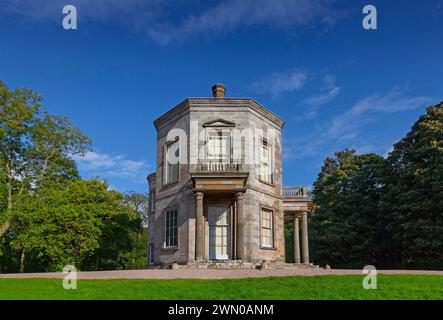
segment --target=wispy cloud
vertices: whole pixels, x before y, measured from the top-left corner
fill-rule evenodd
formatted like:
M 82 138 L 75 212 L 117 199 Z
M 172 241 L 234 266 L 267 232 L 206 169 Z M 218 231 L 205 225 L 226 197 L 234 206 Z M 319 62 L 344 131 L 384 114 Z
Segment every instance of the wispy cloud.
M 397 86 L 386 93 L 378 93 L 370 96 L 359 101 L 344 113 L 332 119 L 331 125 L 327 133 L 332 138 L 342 138 L 348 136 L 352 138 L 357 134 L 357 130 L 363 126 L 375 120 L 378 115 L 383 114 L 390 114 L 402 111 L 417 109 L 431 102 L 431 97 L 421 96 L 408 96 L 405 91 L 405 87 Z
M 100 176 L 98 177 L 107 179 L 118 178 L 122 178 L 131 179 L 132 182 L 144 183 L 149 168 L 148 164 L 142 161 L 136 161 L 128 159 L 120 155 L 112 155 L 96 152 L 89 152 L 82 156 L 75 157 L 80 170 L 91 177 Z
M 378 133 L 367 129 L 368 125 L 377 121 L 389 114 L 399 113 L 405 111 L 423 108 L 432 102 L 432 98 L 424 96 L 412 96 L 407 93 L 407 88 L 401 86 L 397 86 L 384 93 L 377 93 L 369 96 L 358 101 L 344 112 L 322 123 L 317 125 L 316 129 L 309 131 L 304 135 L 285 140 L 284 159 L 291 160 L 305 158 L 323 158 L 328 155 L 330 155 L 335 151 L 346 148 L 355 149 L 360 153 L 377 152 L 386 157 L 394 141 L 386 139 L 381 141 L 376 138 Z
M 320 89 L 319 93 L 310 97 L 306 101 L 307 106 L 308 104 L 308 109 L 306 115 L 307 118 L 311 118 L 317 114 L 319 107 L 326 104 L 330 102 L 340 93 L 341 89 L 336 83 L 336 79 L 333 75 L 329 75 L 324 76 L 323 85 Z
M 331 5 L 337 1 L 329 0 L 275 0 L 271 1 L 267 0 L 227 0 L 225 1 L 220 1 L 215 5 L 208 8 L 199 13 L 186 17 L 176 24 L 168 24 L 152 29 L 147 32 L 153 39 L 162 44 L 167 44 L 172 42 L 197 36 L 213 37 L 230 32 L 242 27 L 249 27 L 264 26 L 272 28 L 293 29 L 296 27 L 305 26 L 313 23 L 317 23 L 329 26 L 333 24 L 342 14 Z
M 336 0 L 228 0 L 207 2 L 194 7 L 192 2 L 187 2 L 168 0 L 71 0 L 69 4 L 77 5 L 79 20 L 84 22 L 93 21 L 112 23 L 117 22 L 144 34 L 161 45 L 180 42 L 193 38 L 215 38 L 241 28 L 261 27 L 293 31 L 300 27 L 316 24 L 328 28 L 345 15 L 342 10 L 335 6 Z M 61 21 L 61 14 L 63 6 L 67 4 L 65 0 L 3 0 L 0 4 L 0 11 L 20 16 L 25 19 Z
M 115 20 L 119 20 L 124 17 L 132 16 L 136 17 L 137 11 L 141 17 L 146 15 L 150 9 L 157 14 L 157 7 L 165 1 L 163 0 L 127 0 L 123 1 L 119 0 L 73 0 L 69 1 L 61 0 L 2 0 L 0 7 L 2 13 L 14 14 L 30 21 L 46 20 L 59 21 L 61 25 L 63 15 L 62 10 L 65 5 L 70 4 L 75 5 L 78 10 L 79 19 L 84 22 L 96 21 L 101 22 L 107 22 L 111 19 Z
M 291 92 L 301 90 L 305 84 L 307 80 L 308 76 L 306 72 L 297 70 L 295 70 L 285 73 L 274 73 L 268 76 L 261 79 L 255 81 L 251 84 L 251 88 L 255 91 L 262 94 L 270 94 L 274 97 L 276 97 L 283 93 L 287 92 Z

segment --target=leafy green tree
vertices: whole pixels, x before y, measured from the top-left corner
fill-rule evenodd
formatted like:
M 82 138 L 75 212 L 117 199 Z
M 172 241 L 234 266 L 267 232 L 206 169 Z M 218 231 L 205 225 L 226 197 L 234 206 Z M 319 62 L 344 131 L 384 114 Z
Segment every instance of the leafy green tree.
M 26 155 L 28 149 L 30 145 L 30 129 L 35 123 L 37 115 L 41 107 L 41 97 L 27 88 L 10 91 L 6 85 L 0 81 L 0 170 L 4 183 L 4 188 L 6 192 L 6 212 L 0 219 L 0 237 L 6 232 L 9 227 L 9 221 L 7 216 L 11 211 L 13 207 L 13 197 L 15 192 L 22 193 L 27 182 L 24 178 L 28 169 Z
M 419 118 L 405 138 L 396 143 L 393 150 L 387 159 L 390 169 L 386 176 L 386 189 L 380 205 L 383 210 L 383 223 L 381 224 L 385 238 L 382 242 L 385 263 L 390 266 L 398 266 L 410 268 L 443 268 L 443 103 L 427 108 L 427 113 Z
M 66 264 L 74 264 L 82 270 L 120 269 L 125 267 L 125 257 L 134 247 L 134 234 L 138 230 L 133 226 L 140 225 L 140 220 L 132 210 L 122 204 L 123 195 L 115 191 L 109 191 L 106 183 L 95 180 L 89 181 L 72 180 L 63 187 L 51 188 L 44 188 L 38 193 L 27 193 L 21 196 L 13 211 L 11 222 L 11 232 L 13 236 L 12 246 L 21 249 L 26 252 L 31 261 L 38 261 L 38 266 L 22 261 L 21 272 L 26 265 L 26 271 L 60 271 Z
M 0 177 L 4 182 L 6 208 L 0 216 L 0 238 L 7 231 L 10 225 L 9 215 L 13 210 L 15 203 L 15 199 L 31 189 L 37 189 L 47 183 L 54 183 L 62 178 L 79 178 L 72 156 L 86 152 L 90 145 L 90 140 L 81 133 L 68 119 L 50 115 L 42 110 L 41 96 L 27 88 L 11 90 L 0 80 Z
M 150 200 L 148 195 L 132 191 L 125 193 L 123 203 L 133 210 L 139 216 L 141 224 L 133 226 L 137 233 L 133 235 L 135 247 L 127 256 L 126 268 L 133 269 L 140 269 L 146 267 L 147 262 L 148 242 L 148 232 L 147 228 L 149 221 L 149 206 Z
M 310 238 L 312 247 L 313 261 L 320 264 L 329 264 L 335 267 L 347 267 L 358 268 L 370 264 L 377 264 L 377 248 L 379 211 L 378 204 L 382 190 L 382 174 L 385 167 L 385 160 L 376 154 L 356 155 L 355 151 L 346 150 L 335 154 L 335 158 L 327 158 L 315 183 L 312 194 L 314 203 L 316 208 L 310 219 Z
M 148 195 L 140 193 L 134 191 L 130 191 L 124 194 L 124 203 L 130 207 L 136 212 L 137 212 L 142 220 L 143 226 L 147 227 L 148 223 L 149 211 L 149 206 L 150 200 Z

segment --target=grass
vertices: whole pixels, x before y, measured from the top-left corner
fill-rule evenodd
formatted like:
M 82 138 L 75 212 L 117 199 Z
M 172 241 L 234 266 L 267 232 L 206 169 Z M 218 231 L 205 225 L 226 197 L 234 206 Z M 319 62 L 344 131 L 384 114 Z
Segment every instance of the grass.
M 63 290 L 61 279 L 0 279 L 0 300 L 7 299 L 101 299 L 148 299 L 159 300 L 178 299 L 203 300 L 242 299 L 248 300 L 263 299 L 288 300 L 297 299 L 309 300 L 314 299 L 438 299 L 443 299 L 443 276 L 417 275 L 378 275 L 378 288 L 374 290 L 365 290 L 362 286 L 363 276 L 326 276 L 304 277 L 284 277 L 226 280 L 78 280 L 77 285 L 77 290 Z

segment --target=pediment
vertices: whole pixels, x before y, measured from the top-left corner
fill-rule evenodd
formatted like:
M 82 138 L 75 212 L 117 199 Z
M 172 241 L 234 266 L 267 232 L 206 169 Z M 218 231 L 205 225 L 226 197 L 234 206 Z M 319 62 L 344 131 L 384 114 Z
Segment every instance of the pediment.
M 218 119 L 212 120 L 207 122 L 203 124 L 203 127 L 235 127 L 235 123 L 230 121 L 219 118 Z

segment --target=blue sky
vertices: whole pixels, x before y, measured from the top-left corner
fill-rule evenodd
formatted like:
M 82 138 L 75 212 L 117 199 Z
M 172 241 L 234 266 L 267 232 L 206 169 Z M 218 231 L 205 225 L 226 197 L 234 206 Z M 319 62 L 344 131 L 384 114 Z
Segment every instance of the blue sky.
M 52 113 L 68 116 L 93 140 L 94 151 L 78 162 L 82 176 L 86 178 L 98 176 L 108 179 L 113 188 L 146 192 L 146 175 L 155 169 L 155 131 L 152 121 L 187 97 L 209 97 L 211 84 L 222 82 L 228 86 L 228 96 L 252 97 L 286 120 L 284 131 L 284 185 L 312 185 L 325 157 L 345 148 L 355 148 L 359 153 L 374 152 L 385 156 L 397 140 L 404 136 L 427 106 L 443 101 L 443 0 L 410 1 L 254 0 L 197 1 L 193 0 L 69 0 L 0 0 L 0 77 L 9 87 L 28 86 L 43 94 L 45 107 Z M 378 30 L 367 31 L 362 28 L 362 7 L 367 4 L 374 4 L 378 11 Z M 65 4 L 74 4 L 78 10 L 78 30 L 64 30 L 62 9 Z

